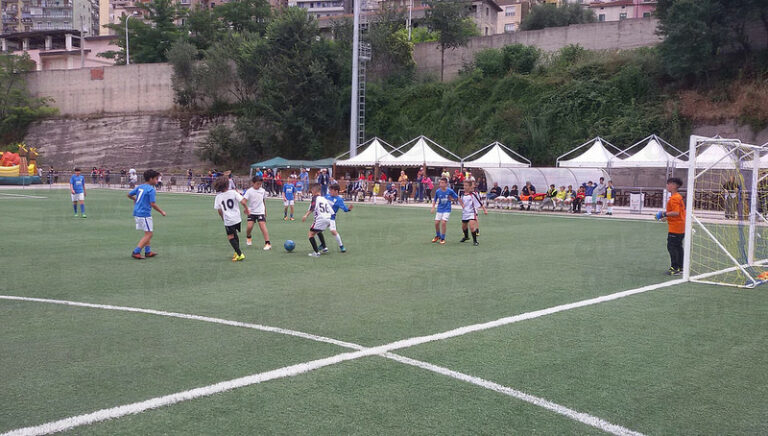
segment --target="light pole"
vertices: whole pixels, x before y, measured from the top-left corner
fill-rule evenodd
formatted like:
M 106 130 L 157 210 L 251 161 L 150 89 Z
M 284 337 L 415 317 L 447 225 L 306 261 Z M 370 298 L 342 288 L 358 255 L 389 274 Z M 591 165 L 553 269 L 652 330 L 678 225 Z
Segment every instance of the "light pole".
M 352 77 L 351 94 L 350 134 L 349 145 L 349 157 L 355 157 L 358 143 L 359 98 L 359 72 L 360 18 L 361 0 L 353 0 L 354 4 L 353 35 Z
M 125 30 L 126 52 L 126 65 L 130 65 L 129 41 L 128 24 L 128 22 L 131 17 L 131 15 L 126 15 L 125 22 Z

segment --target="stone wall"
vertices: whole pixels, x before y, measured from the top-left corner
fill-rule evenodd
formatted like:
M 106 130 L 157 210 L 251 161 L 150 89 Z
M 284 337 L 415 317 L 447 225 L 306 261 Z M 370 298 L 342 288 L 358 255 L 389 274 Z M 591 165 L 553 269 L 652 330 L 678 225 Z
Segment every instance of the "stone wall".
M 103 67 L 69 70 L 44 71 L 28 73 L 27 77 L 28 89 L 34 97 L 50 97 L 54 100 L 51 106 L 58 108 L 61 116 L 78 116 L 95 114 L 148 113 L 168 111 L 174 107 L 173 92 L 171 84 L 172 68 L 169 64 L 135 64 L 137 65 Z
M 164 170 L 194 168 L 201 168 L 205 166 L 195 153 L 198 145 L 205 141 L 210 128 L 219 123 L 231 121 L 226 119 L 211 119 L 197 116 L 189 117 L 175 117 L 167 115 L 134 114 L 85 118 L 53 119 L 35 123 L 30 129 L 25 141 L 41 150 L 41 164 L 53 166 L 60 169 L 68 169 L 77 166 L 88 168 L 99 166 L 115 169 L 132 167 L 139 168 L 155 168 Z
M 537 47 L 549 53 L 571 44 L 577 44 L 589 50 L 603 50 L 630 49 L 658 44 L 661 40 L 656 31 L 658 20 L 650 18 L 644 18 L 610 22 L 594 23 L 548 28 L 540 30 L 515 32 L 489 36 L 472 38 L 467 46 L 446 51 L 444 76 L 446 81 L 456 77 L 460 69 L 466 64 L 473 62 L 475 53 L 488 48 L 498 48 L 517 43 Z M 414 57 L 418 72 L 424 75 L 440 76 L 441 55 L 437 43 L 419 43 L 414 47 Z

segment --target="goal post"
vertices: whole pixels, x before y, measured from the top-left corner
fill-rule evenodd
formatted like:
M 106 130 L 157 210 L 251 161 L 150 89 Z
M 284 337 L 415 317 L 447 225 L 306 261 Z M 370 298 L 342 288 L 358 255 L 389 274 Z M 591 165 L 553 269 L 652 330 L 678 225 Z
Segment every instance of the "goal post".
M 686 193 L 686 236 L 684 242 L 684 261 L 683 278 L 689 281 L 747 288 L 751 288 L 768 282 L 768 222 L 764 215 L 768 206 L 768 168 L 761 168 L 761 157 L 768 152 L 768 147 L 744 144 L 740 140 L 691 136 L 689 145 L 687 186 L 683 188 Z

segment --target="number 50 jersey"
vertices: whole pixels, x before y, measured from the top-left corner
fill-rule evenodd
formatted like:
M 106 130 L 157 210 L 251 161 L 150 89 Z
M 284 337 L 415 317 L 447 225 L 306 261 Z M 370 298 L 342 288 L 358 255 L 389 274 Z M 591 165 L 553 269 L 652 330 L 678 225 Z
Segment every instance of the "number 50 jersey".
M 330 201 L 324 197 L 320 196 L 314 196 L 310 205 L 309 210 L 314 212 L 315 220 L 321 219 L 326 220 L 330 220 L 333 213 L 333 207 Z

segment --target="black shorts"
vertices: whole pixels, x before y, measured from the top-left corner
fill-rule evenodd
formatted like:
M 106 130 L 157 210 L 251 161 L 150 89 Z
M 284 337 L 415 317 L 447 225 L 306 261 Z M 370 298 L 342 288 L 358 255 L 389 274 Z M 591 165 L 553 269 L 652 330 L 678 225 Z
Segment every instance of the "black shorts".
M 461 222 L 467 224 L 465 223 L 469 223 L 471 221 L 475 221 L 473 220 L 466 220 L 462 219 Z
M 229 235 L 233 235 L 241 231 L 241 223 L 237 223 L 237 224 L 229 226 L 225 226 L 226 234 Z
M 251 214 L 247 216 L 247 221 L 252 222 L 265 222 L 266 218 L 264 214 Z

